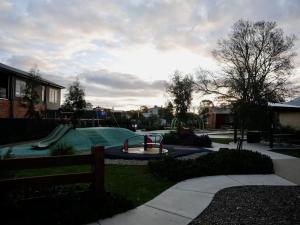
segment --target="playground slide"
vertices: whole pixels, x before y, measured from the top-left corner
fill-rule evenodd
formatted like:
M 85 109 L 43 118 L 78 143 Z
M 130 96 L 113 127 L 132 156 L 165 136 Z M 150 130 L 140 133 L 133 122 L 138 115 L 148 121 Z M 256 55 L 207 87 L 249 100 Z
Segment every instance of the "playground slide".
M 51 145 L 55 143 L 67 133 L 71 128 L 71 126 L 69 125 L 60 125 L 52 131 L 49 136 L 48 136 L 37 144 L 38 145 L 33 146 L 34 149 L 45 149 L 49 147 Z

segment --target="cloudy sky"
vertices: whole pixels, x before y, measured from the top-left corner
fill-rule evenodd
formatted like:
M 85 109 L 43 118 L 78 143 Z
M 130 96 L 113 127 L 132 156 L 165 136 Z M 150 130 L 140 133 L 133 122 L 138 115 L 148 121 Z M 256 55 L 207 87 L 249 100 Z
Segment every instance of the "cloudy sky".
M 167 99 L 165 92 L 165 85 L 170 76 L 176 70 L 180 70 L 185 73 L 192 73 L 199 67 L 218 71 L 218 64 L 211 55 L 211 51 L 215 48 L 217 40 L 227 35 L 233 23 L 240 19 L 276 21 L 286 34 L 295 34 L 300 38 L 300 1 L 296 0 L 168 0 L 59 0 L 0 0 L 0 62 L 25 70 L 37 65 L 44 77 L 66 86 L 77 76 L 85 88 L 88 100 L 95 106 L 100 106 L 120 108 L 135 108 L 140 105 L 164 105 Z M 295 81 L 300 80 L 300 40 L 295 45 L 295 50 L 298 55 L 296 59 Z M 198 99 L 196 97 L 193 104 L 197 104 Z

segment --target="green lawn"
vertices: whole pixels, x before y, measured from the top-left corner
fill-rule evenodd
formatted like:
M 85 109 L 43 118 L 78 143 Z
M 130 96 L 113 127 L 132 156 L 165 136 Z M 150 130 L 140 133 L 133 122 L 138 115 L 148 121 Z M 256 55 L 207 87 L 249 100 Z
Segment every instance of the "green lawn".
M 232 138 L 211 138 L 211 141 L 217 143 L 226 144 L 230 144 L 228 143 L 233 142 L 233 139 Z
M 127 199 L 132 201 L 135 206 L 140 205 L 150 200 L 166 189 L 173 185 L 174 183 L 162 179 L 154 176 L 149 171 L 147 166 L 142 166 L 112 165 L 105 165 L 105 183 L 106 191 L 116 193 L 123 196 Z M 71 166 L 65 167 L 47 168 L 35 170 L 25 170 L 16 172 L 16 177 L 37 176 L 45 175 L 66 173 L 85 172 L 89 171 L 90 167 L 85 165 L 83 166 Z
M 300 149 L 272 149 L 271 151 L 287 155 L 293 156 L 299 158 L 300 158 Z

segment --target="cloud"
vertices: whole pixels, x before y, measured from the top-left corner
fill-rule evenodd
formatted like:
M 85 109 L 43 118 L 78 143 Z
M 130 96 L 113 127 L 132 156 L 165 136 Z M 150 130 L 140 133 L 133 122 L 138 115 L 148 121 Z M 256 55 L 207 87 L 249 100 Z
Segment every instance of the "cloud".
M 0 61 L 26 70 L 36 63 L 43 73 L 61 76 L 62 80 L 79 75 L 88 86 L 87 93 L 93 95 L 96 102 L 95 92 L 99 94 L 97 90 L 106 91 L 104 95 L 121 96 L 119 90 L 123 90 L 125 95 L 143 95 L 145 99 L 151 99 L 147 95 L 159 96 L 163 88 L 164 82 L 173 71 L 177 69 L 189 72 L 200 65 L 209 69 L 216 67 L 211 52 L 215 47 L 218 39 L 226 37 L 230 30 L 233 23 L 240 19 L 277 21 L 279 26 L 283 28 L 286 34 L 296 34 L 300 39 L 300 1 L 296 0 L 285 1 L 281 0 L 234 0 L 230 1 L 214 0 L 191 0 L 187 1 L 173 0 L 132 0 L 128 1 L 120 0 L 91 0 L 87 1 L 73 0 L 72 4 L 67 0 L 26 0 L 18 1 L 0 0 Z M 300 56 L 295 59 L 296 67 L 300 67 Z M 300 49 L 300 40 L 294 48 L 297 53 Z M 156 97 L 157 101 L 162 101 L 161 98 Z
M 94 71 L 86 71 L 75 76 L 64 77 L 56 75 L 41 73 L 42 77 L 49 79 L 66 87 L 63 91 L 63 97 L 67 92 L 68 86 L 78 78 L 86 94 L 87 100 L 93 103 L 94 106 L 102 106 L 109 107 L 114 106 L 118 108 L 125 107 L 125 108 L 136 107 L 139 105 L 163 105 L 165 100 L 164 97 L 166 85 L 166 80 L 158 80 L 151 82 L 147 82 L 137 76 L 130 74 L 125 74 L 108 71 L 104 69 Z
M 110 72 L 106 70 L 99 70 L 92 72 L 88 72 L 80 74 L 80 77 L 83 77 L 87 83 L 92 83 L 96 85 L 104 86 L 109 88 L 127 90 L 152 90 L 152 91 L 164 89 L 166 85 L 166 81 L 164 80 L 156 80 L 152 82 L 147 82 L 137 76 L 130 74 L 111 72 Z

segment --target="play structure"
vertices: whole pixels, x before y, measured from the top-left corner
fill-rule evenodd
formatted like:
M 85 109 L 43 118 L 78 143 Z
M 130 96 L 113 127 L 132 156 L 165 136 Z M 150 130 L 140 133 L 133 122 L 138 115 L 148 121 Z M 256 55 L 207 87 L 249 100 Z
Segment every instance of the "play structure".
M 124 128 L 106 127 L 102 127 L 80 128 L 72 129 L 70 125 L 59 125 L 46 137 L 42 139 L 23 144 L 17 144 L 12 146 L 8 146 L 0 148 L 0 154 L 5 154 L 9 149 L 13 155 L 17 157 L 26 156 L 30 156 L 49 155 L 49 151 L 51 147 L 57 144 L 63 144 L 72 146 L 76 152 L 80 152 L 89 151 L 92 145 L 106 146 L 105 148 L 117 147 L 118 146 L 123 146 L 124 140 L 136 135 L 136 133 Z M 136 144 L 141 143 L 141 139 L 136 139 L 131 143 Z
M 71 130 L 72 126 L 70 125 L 60 125 L 56 127 L 48 136 L 32 146 L 34 150 L 35 149 L 46 149 L 50 147 L 50 146 L 54 144 L 60 139 L 69 131 Z
M 168 150 L 163 148 L 162 139 L 163 141 L 163 136 L 159 134 L 150 134 L 146 135 L 139 135 L 133 136 L 125 140 L 124 142 L 122 151 L 125 153 L 132 154 L 164 154 L 168 153 Z M 139 144 L 136 144 L 136 140 L 141 141 L 139 140 L 143 139 L 143 142 Z
M 192 119 L 188 121 L 187 120 L 187 124 L 191 124 L 193 126 L 198 129 L 204 130 L 205 129 L 205 125 L 203 119 L 201 117 L 197 117 L 197 118 Z M 171 129 L 173 130 L 177 128 L 179 121 L 177 118 L 174 118 L 171 123 Z
M 9 149 L 14 157 L 43 156 L 49 155 L 51 147 L 60 144 L 68 145 L 72 146 L 76 153 L 81 153 L 86 151 L 90 151 L 91 147 L 96 145 L 105 147 L 105 157 L 112 159 L 134 159 L 143 160 L 158 159 L 167 154 L 173 157 L 178 157 L 201 152 L 209 152 L 209 150 L 201 148 L 195 149 L 190 149 L 174 148 L 170 146 L 167 147 L 163 146 L 163 136 L 160 134 L 149 133 L 140 135 L 125 128 L 107 127 L 101 127 L 79 128 L 74 129 L 68 125 L 59 125 L 46 137 L 40 140 L 30 142 L 23 144 L 19 144 L 2 147 L 0 147 L 0 155 L 4 155 Z

